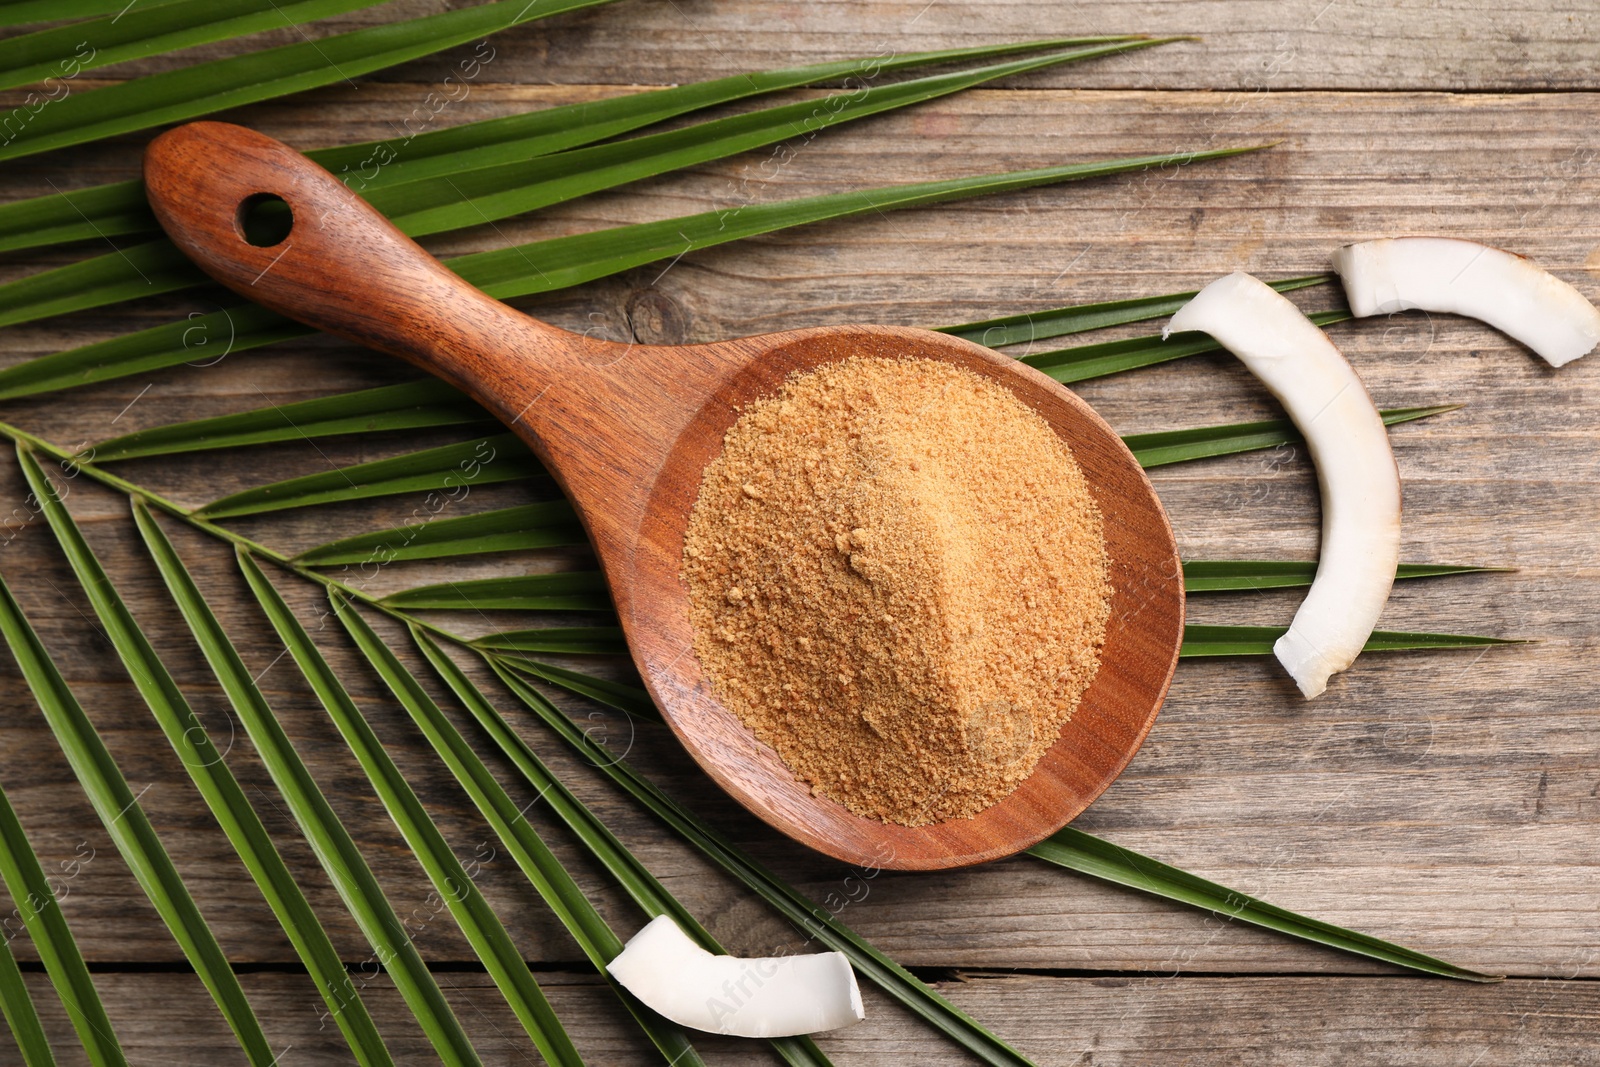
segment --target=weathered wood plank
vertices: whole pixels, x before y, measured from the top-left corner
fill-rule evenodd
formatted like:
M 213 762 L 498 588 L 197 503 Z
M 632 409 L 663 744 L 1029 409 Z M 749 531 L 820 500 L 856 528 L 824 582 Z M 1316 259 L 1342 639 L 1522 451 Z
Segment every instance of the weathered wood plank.
M 1422 980 L 1294 977 L 1177 979 L 1155 972 L 1131 977 L 1015 977 L 973 972 L 939 984 L 940 991 L 983 1020 L 1042 1067 L 1179 1063 L 1196 1067 L 1316 1067 L 1378 1062 L 1433 1067 L 1457 1067 L 1482 1053 L 1485 1061 L 1587 1067 L 1600 1061 L 1592 1036 L 1600 1020 L 1600 992 L 1592 981 L 1514 981 L 1490 988 Z M 210 1009 L 198 981 L 189 975 L 137 975 L 113 972 L 96 978 L 131 1061 L 202 1067 L 241 1062 L 220 1016 Z M 303 976 L 248 973 L 241 980 L 284 1063 L 312 1067 L 350 1062 L 336 1029 L 320 1025 L 321 1004 Z M 662 1062 L 593 979 L 547 971 L 539 980 L 588 1062 L 613 1067 L 645 1067 Z M 866 1022 L 818 1039 L 839 1067 L 904 1062 L 910 1049 L 919 1067 L 969 1064 L 969 1058 L 869 991 Z M 486 1061 L 515 1065 L 540 1062 L 493 986 L 480 974 L 445 974 L 441 982 Z M 363 989 L 364 998 L 399 1063 L 424 1063 L 433 1057 L 396 994 L 380 979 Z M 710 1065 L 777 1063 L 760 1044 L 703 1034 L 694 1042 Z M 83 1063 L 68 1024 L 41 975 L 29 979 L 63 1065 Z
M 981 978 L 950 987 L 950 994 L 1042 1062 L 1472 1062 L 1595 1062 L 1593 982 L 1542 980 L 1600 975 L 1594 653 L 1600 644 L 1599 365 L 1586 359 L 1555 374 L 1482 326 L 1421 315 L 1334 328 L 1382 405 L 1467 402 L 1466 410 L 1394 431 L 1407 494 L 1404 558 L 1516 565 L 1518 573 L 1410 584 L 1397 591 L 1384 625 L 1541 637 L 1538 644 L 1478 653 L 1369 658 L 1308 705 L 1269 662 L 1186 663 L 1146 749 L 1080 826 L 1268 899 L 1484 968 L 1536 978 L 1489 989 L 1375 978 L 1284 978 L 1281 974 L 1377 970 L 1022 860 L 934 876 L 880 875 L 842 917 L 902 961 L 928 967 L 1083 969 L 1127 978 Z M 1053 32 L 1204 32 L 1208 40 L 1029 79 L 1030 91 L 981 91 L 814 140 L 764 181 L 763 152 L 431 243 L 454 252 L 786 196 L 1142 152 L 1283 139 L 1272 152 L 1219 164 L 793 231 L 523 303 L 560 324 L 667 343 L 852 319 L 925 324 L 1194 287 L 1233 268 L 1280 276 L 1322 270 L 1337 243 L 1381 233 L 1450 231 L 1529 253 L 1594 297 L 1600 294 L 1600 104 L 1592 90 L 1595 15 L 1579 10 L 1244 2 L 1082 5 L 738 5 L 642 0 L 504 34 L 490 76 L 441 122 L 606 96 L 626 83 L 680 80 L 872 51 L 946 46 Z M 14 584 L 117 754 L 233 959 L 276 965 L 293 954 L 70 589 L 70 574 L 35 524 L 0 547 L 0 571 Z M 179 953 L 122 867 L 8 666 L 0 671 L 0 777 L 51 867 L 93 851 L 62 904 L 91 960 L 174 962 Z M 68 445 L 158 423 L 403 379 L 409 371 L 321 340 L 1 406 L 0 415 Z M 180 545 L 430 960 L 468 958 L 341 744 L 245 599 L 226 552 L 178 530 Z M 1307 557 L 1316 550 L 1316 489 L 1302 454 L 1286 449 L 1159 471 L 1157 481 L 1187 555 Z M 580 958 L 466 803 L 334 631 L 324 643 L 400 761 L 530 958 L 561 968 Z M 715 932 L 741 952 L 799 946 L 759 904 L 663 833 L 523 718 L 550 760 Z M 1274 407 L 1229 360 L 1204 358 L 1089 384 L 1080 391 L 1125 432 L 1271 416 Z M 307 147 L 390 134 L 447 72 L 449 56 L 236 116 Z M 130 534 L 123 501 L 77 481 L 69 500 L 218 738 L 231 732 L 223 702 Z M 660 782 L 817 899 L 839 898 L 847 871 L 802 852 L 720 798 L 659 728 L 596 718 Z M 281 476 L 449 439 L 443 434 L 252 450 L 120 467 L 188 504 Z M 139 1059 L 211 1063 L 228 1041 L 190 977 L 106 975 Z M 368 953 L 244 741 L 237 737 L 229 757 L 349 961 Z M 172 299 L 104 310 L 0 333 L 6 363 L 207 307 Z M 341 1062 L 304 978 L 247 975 L 272 1035 L 310 1062 Z M 131 175 L 139 137 L 7 165 L 6 197 Z M 286 547 L 406 521 L 419 502 L 410 498 L 240 522 L 240 529 Z M 843 1063 L 959 1062 L 903 1019 L 873 1023 L 830 1040 Z M 583 979 L 554 990 L 596 1063 L 649 1061 Z M 527 553 L 455 565 L 399 564 L 360 579 L 376 589 L 553 566 L 572 554 Z M 480 976 L 451 976 L 485 1046 L 515 1063 L 530 1055 Z M 1194 601 L 1198 621 L 1286 622 L 1297 594 Z M 640 917 L 535 809 L 531 812 L 622 932 Z M 73 258 L 82 250 L 0 258 L 0 279 Z M 467 508 L 522 501 L 545 486 L 474 489 Z M 405 1054 L 422 1055 L 397 1003 L 374 992 Z M 14 469 L 0 462 L 4 511 L 22 500 Z M 1263 979 L 1161 978 L 1198 971 L 1281 975 Z M 317 595 L 289 582 L 283 587 L 314 620 Z M 1516 90 L 1465 96 L 1394 89 Z
M 1024 86 L 1224 90 L 1247 93 L 1302 89 L 1435 89 L 1460 90 L 1591 89 L 1597 84 L 1590 60 L 1600 34 L 1596 13 L 1583 3 L 1518 0 L 1488 8 L 1460 0 L 1378 3 L 1343 0 L 1113 0 L 1103 3 L 1016 0 L 979 4 L 942 4 L 919 0 L 880 3 L 852 0 L 756 5 L 700 0 L 634 0 L 522 25 L 493 37 L 494 53 L 480 78 L 519 83 L 668 84 L 798 63 L 1056 36 L 1133 33 L 1202 36 L 1205 43 L 1117 59 L 1079 73 L 1031 75 Z M 450 7 L 439 0 L 401 0 L 313 24 L 123 64 L 108 71 L 120 77 L 155 72 L 256 47 L 291 44 L 404 17 L 430 14 Z M 380 81 L 441 82 L 473 48 L 469 46 L 372 76 Z

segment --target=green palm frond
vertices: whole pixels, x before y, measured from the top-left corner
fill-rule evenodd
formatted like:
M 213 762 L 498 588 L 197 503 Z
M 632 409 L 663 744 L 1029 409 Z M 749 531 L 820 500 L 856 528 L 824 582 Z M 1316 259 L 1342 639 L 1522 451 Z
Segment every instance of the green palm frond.
M 25 1067 L 54 1067 L 55 1058 L 20 969 L 10 948 L 9 941 L 0 940 L 0 1011 L 11 1032 Z
M 52 79 L 75 78 L 80 72 L 129 60 L 287 26 L 293 26 L 383 3 L 389 0 L 214 0 L 180 0 L 160 5 L 126 9 L 115 15 L 0 40 L 0 90 Z
M 1328 923 L 1307 918 L 1094 837 L 1069 826 L 1027 851 L 1043 861 L 1137 890 L 1211 911 L 1215 915 L 1277 931 L 1306 941 L 1438 976 L 1487 983 L 1500 979 Z
M 1221 625 L 1188 624 L 1186 628 L 1180 656 L 1188 658 L 1247 656 L 1269 656 L 1273 654 L 1273 644 L 1288 630 L 1287 626 Z M 1423 632 L 1379 631 L 1371 633 L 1363 649 L 1369 652 L 1437 650 L 1476 648 L 1521 643 L 1517 640 L 1484 636 Z
M 1084 48 L 1144 39 L 1136 36 L 1047 39 L 969 48 L 869 57 L 747 74 L 500 117 L 383 140 L 314 150 L 306 153 L 359 191 L 452 173 L 459 168 L 475 168 L 519 161 L 603 140 L 710 107 L 841 78 L 863 78 L 936 64 L 1050 49 Z M 0 251 L 128 235 L 160 235 L 139 181 L 126 181 L 37 197 L 0 206 Z
M 26 474 L 47 520 L 95 614 L 135 686 L 214 816 L 271 908 L 329 1007 L 351 1038 L 352 1047 L 363 1064 L 391 1064 L 375 1028 L 359 998 L 348 995 L 349 980 L 335 948 L 212 739 L 129 610 L 63 504 L 45 484 L 45 476 L 29 452 L 19 454 Z
M 472 166 L 458 155 L 450 172 L 388 184 L 362 193 L 405 233 L 418 237 L 486 224 L 638 180 L 797 137 L 809 137 L 830 127 L 954 93 L 1007 76 L 1164 43 L 1166 39 L 1102 45 L 924 78 L 765 109 L 658 134 L 531 158 Z M 207 283 L 209 279 L 165 238 L 108 253 L 0 286 L 0 327 L 139 297 L 157 295 Z
M 57 896 L 4 791 L 0 789 L 0 879 L 16 905 L 16 911 L 30 937 L 93 1067 L 124 1067 L 127 1061 L 70 929 L 58 905 Z M 51 1062 L 47 1055 L 39 1059 L 41 1034 L 37 1039 L 29 1027 L 38 1025 L 35 1015 L 30 1024 L 31 1004 L 23 1006 L 15 990 L 5 987 L 5 974 L 0 973 L 0 999 L 5 999 L 5 1015 L 29 1065 Z M 0 971 L 16 969 L 6 943 L 4 959 L 0 959 Z
M 134 497 L 134 513 L 142 537 L 169 590 L 291 814 L 338 893 L 443 1062 L 453 1066 L 479 1064 L 477 1054 L 372 871 L 310 773 L 227 634 L 142 499 Z M 359 1004 L 359 991 L 347 979 L 331 1015 L 342 1029 L 350 1025 L 345 1004 Z
M 109 836 L 216 1003 L 253 1067 L 270 1067 L 275 1057 L 229 963 L 117 764 L 3 580 L 0 580 L 0 629 L 46 721 Z M 60 506 L 54 489 L 25 447 L 18 450 L 35 496 L 43 506 Z
M 1317 568 L 1317 561 L 1213 560 L 1193 560 L 1183 562 L 1185 593 L 1252 591 L 1275 588 L 1310 586 Z M 1400 563 L 1395 578 L 1401 580 L 1481 573 L 1506 573 L 1507 569 L 1488 566 Z
M 422 866 L 430 882 L 534 1044 L 552 1067 L 582 1064 L 582 1060 L 505 929 L 352 698 L 295 615 L 247 551 L 239 549 L 239 566 L 260 606 L 360 765 L 391 819 Z
M 623 943 L 590 902 L 568 872 L 526 820 L 521 811 L 445 715 L 400 660 L 340 593 L 329 591 L 334 611 L 364 656 L 410 716 L 532 884 L 670 1064 L 703 1064 L 681 1029 L 666 1022 L 641 1005 L 610 978 L 605 966 L 622 950 Z
M 518 24 L 604 3 L 612 0 L 552 0 L 531 6 L 524 0 L 494 0 L 486 4 L 202 63 L 80 93 L 64 95 L 27 115 L 0 146 L 0 160 L 8 160 L 207 115 L 218 111 L 338 82 L 471 42 Z

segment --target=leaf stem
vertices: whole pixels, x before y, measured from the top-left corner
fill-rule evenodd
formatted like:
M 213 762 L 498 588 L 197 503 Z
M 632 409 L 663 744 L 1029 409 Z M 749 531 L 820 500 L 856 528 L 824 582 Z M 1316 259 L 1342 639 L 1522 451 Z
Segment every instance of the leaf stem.
M 317 583 L 327 590 L 334 590 L 406 625 L 416 627 L 457 646 L 469 647 L 471 639 L 384 603 L 380 598 L 298 562 L 286 554 L 212 521 L 150 489 L 105 470 L 81 452 L 75 452 L 5 421 L 0 421 L 0 435 L 14 443 L 24 443 L 36 451 L 55 460 L 72 476 L 81 473 L 98 483 L 132 498 L 143 499 L 151 506 L 197 530 L 236 547 L 240 547 L 280 568 Z

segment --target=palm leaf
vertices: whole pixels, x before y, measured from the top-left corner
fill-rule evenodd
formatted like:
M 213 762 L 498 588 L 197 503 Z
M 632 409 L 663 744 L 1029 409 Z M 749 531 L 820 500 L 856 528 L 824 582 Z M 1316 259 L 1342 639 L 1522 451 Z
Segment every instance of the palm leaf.
M 442 519 L 359 535 L 323 544 L 296 555 L 296 561 L 306 565 L 371 564 L 446 557 L 455 558 L 476 554 L 588 544 L 587 537 L 570 504 L 563 499 L 519 506 L 450 519 Z
M 203 0 L 180 0 L 162 5 L 132 9 L 126 6 L 117 16 L 38 31 L 0 41 L 0 90 L 50 79 L 76 77 L 79 72 L 133 59 L 287 26 L 291 26 L 379 4 L 385 0 Z M 91 41 L 92 45 L 86 58 L 81 50 Z
M 812 136 L 824 128 L 958 92 L 1004 76 L 1160 44 L 1169 40 L 1141 40 L 1047 55 L 776 107 L 636 139 L 474 168 L 458 157 L 448 174 L 387 185 L 368 194 L 368 199 L 404 232 L 417 237 L 487 223 L 648 177 L 717 159 L 798 136 Z M 1 326 L 207 283 L 209 278 L 165 238 L 43 272 L 0 287 Z
M 828 127 L 945 96 L 1003 77 L 1171 42 L 1170 39 L 1123 42 L 1018 60 L 793 103 L 694 125 L 682 129 L 473 170 L 458 169 L 434 179 L 411 181 L 377 190 L 369 199 L 407 234 L 419 236 L 482 224 L 627 183 L 797 137 L 809 137 Z
M 491 660 L 491 666 L 524 706 L 535 713 L 593 765 L 691 845 L 762 898 L 810 938 L 846 955 L 859 974 L 873 982 L 921 1019 L 985 1063 L 1000 1067 L 1031 1067 L 1029 1060 L 849 929 L 834 916 L 771 873 L 631 769 L 627 762 L 610 752 L 528 684 Z
M 54 1067 L 56 1061 L 19 967 L 10 949 L 8 940 L 0 939 L 0 1013 L 4 1018 L 21 1055 L 24 1067 Z
M 772 92 L 850 76 L 870 77 L 877 73 L 963 59 L 978 59 L 1048 48 L 1084 47 L 1139 39 L 1133 36 L 1050 39 L 883 57 L 870 57 L 748 74 L 535 111 L 384 140 L 309 151 L 308 155 L 361 191 L 452 172 L 461 167 L 479 167 L 525 159 L 602 140 L 698 110 Z M 0 251 L 112 236 L 161 233 L 138 181 L 124 181 L 0 205 Z
M 523 630 L 499 632 L 474 639 L 471 643 L 475 648 L 491 651 L 553 653 L 575 655 L 627 655 L 627 647 L 620 627 L 545 627 Z
M 610 0 L 548 0 L 531 8 L 525 0 L 496 0 L 491 3 L 216 60 L 64 97 L 30 114 L 28 123 L 0 149 L 0 160 L 11 159 L 187 119 L 344 80 L 479 39 L 522 22 L 592 6 Z
M 1304 442 L 1303 436 L 1289 419 L 1276 419 L 1256 422 L 1124 436 L 1124 440 L 1142 467 L 1147 468 Z M 1384 410 L 1380 414 L 1386 426 L 1424 418 L 1459 409 L 1461 404 Z
M 0 629 L 55 737 L 108 834 L 233 1030 L 253 1067 L 270 1067 L 275 1058 L 227 960 L 120 770 L 5 584 L 0 579 Z M 34 491 L 41 501 L 54 498 L 53 487 L 43 481 Z M 28 464 L 41 476 L 36 463 Z
M 472 400 L 439 380 L 431 378 L 238 413 L 162 426 L 106 439 L 85 450 L 96 463 L 370 432 L 385 432 L 494 422 L 493 418 Z
M 1021 361 L 1062 383 L 1069 383 L 1101 377 L 1194 355 L 1225 351 L 1210 335 L 1197 332 L 1178 332 L 1163 340 L 1160 334 L 1071 347 L 1022 357 Z M 1352 319 L 1347 309 L 1309 314 L 1308 318 L 1319 327 Z M 3 388 L 3 372 L 0 372 L 0 388 Z
M 612 611 L 612 604 L 603 577 L 599 572 L 562 572 L 442 583 L 415 588 L 386 596 L 380 601 L 383 606 L 395 609 L 455 610 L 477 612 L 497 610 L 544 611 Z
M 937 182 L 918 183 L 745 206 L 547 240 L 459 257 L 445 262 L 462 277 L 502 300 L 565 288 L 659 260 L 675 260 L 683 254 L 795 226 L 1172 165 L 1229 157 L 1264 146 L 1067 165 Z M 201 347 L 226 337 L 218 346 L 231 353 L 317 332 L 249 303 L 39 358 L 0 371 L 0 400 L 139 374 L 213 355 Z
M 479 1064 L 479 1059 L 370 868 L 314 780 L 240 656 L 176 552 L 141 500 L 134 498 L 134 512 L 141 535 L 167 587 L 293 817 L 334 886 L 443 1062 L 455 1067 Z M 341 1028 L 365 1029 L 360 1020 L 346 1020 L 346 1012 L 366 1016 L 357 992 L 347 979 L 348 1001 L 331 1012 Z M 362 1047 L 345 1030 L 353 1050 Z
M 257 514 L 323 503 L 357 500 L 409 492 L 445 490 L 453 495 L 468 488 L 536 476 L 544 472 L 523 443 L 511 433 L 498 434 L 278 482 L 235 493 L 212 502 L 197 510 L 196 515 L 213 519 Z
M 188 702 L 132 616 L 65 507 L 38 490 L 45 477 L 30 454 L 22 454 L 28 478 L 42 502 L 42 510 L 106 634 L 147 706 L 285 931 L 329 1007 L 343 1024 L 350 1022 L 353 1048 L 362 1064 L 392 1064 L 360 1001 L 347 999 L 348 977 L 338 954 L 272 840 Z
M 1380 939 L 1306 917 L 1204 879 L 1069 827 L 1027 850 L 1029 854 L 1050 863 L 1171 900 L 1208 910 L 1229 921 L 1236 920 L 1284 933 L 1303 940 L 1438 976 L 1480 982 L 1501 980 Z
M 127 0 L 3 0 L 0 4 L 0 26 L 7 26 L 46 21 L 83 18 L 117 12 L 127 6 Z M 177 0 L 144 0 L 150 6 L 175 2 Z
M 638 686 L 629 685 L 548 664 L 522 656 L 499 654 L 494 657 L 496 664 L 557 686 L 623 712 L 659 721 L 660 715 L 647 692 Z
M 994 348 L 1164 317 L 1174 313 L 1197 294 L 1193 291 L 1160 296 L 1078 305 L 937 328 L 944 332 Z M 1268 284 L 1279 293 L 1331 283 L 1336 275 L 1324 273 L 1281 280 Z
M 478 688 L 423 630 L 413 624 L 410 629 L 414 642 L 438 674 L 540 798 L 618 882 L 638 907 L 651 917 L 667 914 L 691 937 L 708 950 L 720 954 L 722 947 L 583 803 L 554 776 L 526 742 L 509 726 Z M 790 1067 L 827 1067 L 829 1061 L 808 1037 L 772 1039 L 770 1043 Z
M 621 952 L 623 944 L 481 760 L 416 679 L 343 596 L 330 589 L 332 608 L 361 652 L 403 706 L 541 896 L 633 1016 L 670 1064 L 704 1064 L 682 1030 L 646 1009 L 610 978 L 605 966 Z
M 111 582 L 63 511 L 57 533 L 95 610 L 136 685 L 278 919 L 358 1060 L 362 1065 L 393 1063 L 333 944 L 224 761 L 170 675 L 116 593 Z M 141 535 L 187 620 L 206 610 L 175 552 L 137 499 L 134 513 Z M 220 633 L 191 625 L 197 640 L 214 641 Z M 228 655 L 221 647 L 207 649 L 208 662 Z M 224 686 L 238 685 L 238 678 L 229 678 Z
M 1287 627 L 1265 626 L 1188 624 L 1179 656 L 1187 658 L 1231 656 L 1272 656 L 1274 642 L 1287 631 Z M 1365 652 L 1459 649 L 1521 643 L 1516 640 L 1473 635 L 1392 631 L 1373 631 L 1364 646 Z
M 1182 563 L 1186 594 L 1226 591 L 1249 591 L 1276 588 L 1309 586 L 1315 578 L 1318 561 L 1210 560 L 1190 560 Z M 1505 572 L 1504 568 L 1468 565 L 1416 564 L 1400 563 L 1395 578 L 1401 580 L 1473 573 Z
M 4 791 L 0 789 L 0 877 L 16 906 L 17 911 L 75 1028 L 90 1063 L 96 1067 L 121 1067 L 127 1063 L 89 972 L 44 871 Z M 27 1026 L 27 1012 L 7 1002 L 4 1013 L 21 1045 Z M 24 1047 L 25 1063 L 50 1062 L 31 1057 Z M 7 994 L 0 988 L 0 999 Z
M 554 1067 L 583 1063 L 518 950 L 375 733 L 299 622 L 248 553 L 241 549 L 238 554 L 239 564 L 258 602 L 365 772 L 384 807 L 421 864 L 435 890 L 543 1057 Z

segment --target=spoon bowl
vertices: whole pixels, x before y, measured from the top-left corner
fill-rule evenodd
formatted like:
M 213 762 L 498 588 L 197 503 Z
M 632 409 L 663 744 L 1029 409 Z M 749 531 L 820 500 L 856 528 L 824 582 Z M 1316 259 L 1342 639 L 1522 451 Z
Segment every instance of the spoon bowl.
M 450 272 L 328 172 L 285 145 L 239 126 L 200 121 L 164 133 L 146 151 L 145 182 L 152 207 L 169 237 L 209 275 L 260 304 L 299 321 L 406 359 L 465 391 L 524 439 L 566 492 L 593 541 L 636 666 L 664 718 L 700 766 L 729 794 L 782 833 L 837 859 L 871 868 L 938 869 L 978 863 L 1019 852 L 1064 826 L 1105 789 L 1137 751 L 1165 697 L 1181 644 L 1184 612 L 1182 575 L 1170 526 L 1148 480 L 1122 441 L 1082 400 L 1043 374 L 981 346 L 934 331 L 881 326 L 818 327 L 700 345 L 654 346 L 605 341 L 557 329 L 504 305 Z M 692 648 L 688 590 L 680 575 L 684 537 L 703 473 L 745 404 L 777 392 L 787 377 L 853 356 L 952 362 L 1006 387 L 1043 418 L 1072 449 L 1104 518 L 1112 591 L 1111 611 L 1097 675 L 1051 749 L 1014 792 L 974 817 L 909 828 L 864 818 L 813 792 L 713 694 Z M 284 236 L 263 247 L 246 236 L 244 214 L 264 198 L 283 200 L 293 218 Z

